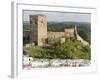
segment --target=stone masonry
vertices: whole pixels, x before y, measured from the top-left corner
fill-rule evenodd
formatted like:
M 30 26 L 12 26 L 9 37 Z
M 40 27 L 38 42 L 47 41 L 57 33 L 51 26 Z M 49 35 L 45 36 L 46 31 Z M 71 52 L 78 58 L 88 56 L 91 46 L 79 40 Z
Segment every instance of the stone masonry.
M 36 45 L 41 46 L 43 45 L 43 41 L 47 38 L 47 23 L 46 16 L 42 15 L 31 15 L 30 18 L 31 31 L 32 43 L 33 41 Z

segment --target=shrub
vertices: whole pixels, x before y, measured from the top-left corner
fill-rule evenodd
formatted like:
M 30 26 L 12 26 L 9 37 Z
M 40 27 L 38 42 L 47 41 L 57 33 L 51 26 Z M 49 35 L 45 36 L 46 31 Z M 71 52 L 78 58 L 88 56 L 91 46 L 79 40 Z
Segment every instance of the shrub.
M 30 54 L 31 52 L 30 56 L 37 58 L 47 58 L 52 59 L 56 58 L 65 59 L 89 59 L 89 61 L 91 57 L 91 53 L 90 55 L 91 51 L 90 46 L 84 46 L 80 41 L 74 40 L 69 40 L 63 43 L 60 43 L 60 41 L 54 43 L 49 49 L 49 50 L 46 48 L 40 48 L 42 49 L 38 48 L 40 49 L 36 48 L 32 48 Z

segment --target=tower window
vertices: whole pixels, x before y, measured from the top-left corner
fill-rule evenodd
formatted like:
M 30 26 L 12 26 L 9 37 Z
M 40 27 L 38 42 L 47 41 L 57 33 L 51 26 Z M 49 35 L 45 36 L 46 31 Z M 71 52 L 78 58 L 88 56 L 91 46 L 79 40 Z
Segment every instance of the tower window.
M 35 24 L 37 24 L 37 21 L 35 19 Z

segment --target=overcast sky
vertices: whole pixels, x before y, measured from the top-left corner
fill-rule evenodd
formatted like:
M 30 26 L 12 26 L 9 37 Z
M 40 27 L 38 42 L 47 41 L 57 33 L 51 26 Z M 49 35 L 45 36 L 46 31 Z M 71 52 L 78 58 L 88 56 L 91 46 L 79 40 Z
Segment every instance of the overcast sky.
M 83 13 L 71 13 L 57 12 L 51 12 L 37 11 L 25 11 L 23 12 L 24 16 L 23 14 L 23 20 L 25 21 L 29 21 L 29 17 L 30 15 L 34 15 L 39 14 L 46 15 L 48 23 L 49 22 L 52 22 L 50 21 L 57 22 L 63 22 L 64 21 L 69 22 L 67 21 L 76 22 L 91 22 L 91 14 Z

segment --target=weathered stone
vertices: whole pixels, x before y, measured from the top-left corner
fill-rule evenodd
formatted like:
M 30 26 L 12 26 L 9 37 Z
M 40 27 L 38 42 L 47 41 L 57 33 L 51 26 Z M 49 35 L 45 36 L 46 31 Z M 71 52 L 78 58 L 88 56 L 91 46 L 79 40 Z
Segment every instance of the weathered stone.
M 47 23 L 46 16 L 42 15 L 31 15 L 30 17 L 31 31 L 32 43 L 33 41 L 36 45 L 40 46 L 43 46 L 44 43 L 46 38 L 47 38 Z

